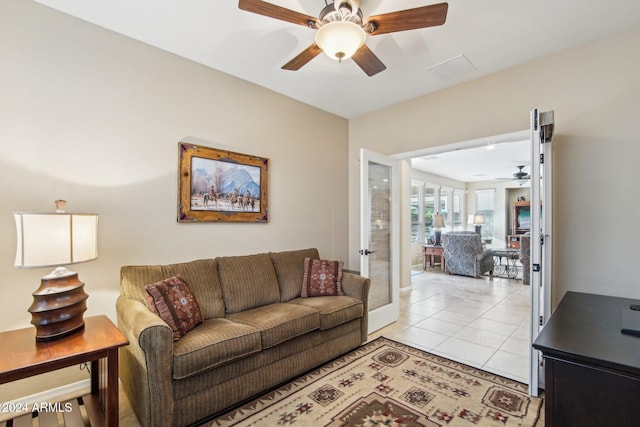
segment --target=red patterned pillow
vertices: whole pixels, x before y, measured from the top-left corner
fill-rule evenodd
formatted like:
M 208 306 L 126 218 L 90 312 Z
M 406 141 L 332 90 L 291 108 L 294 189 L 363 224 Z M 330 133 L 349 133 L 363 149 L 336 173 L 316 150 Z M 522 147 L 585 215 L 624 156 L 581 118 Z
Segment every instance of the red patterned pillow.
M 307 257 L 304 261 L 304 272 L 302 289 L 301 293 L 301 297 L 329 296 L 343 295 L 342 288 L 343 261 L 332 261 L 316 259 L 312 259 Z
M 198 304 L 194 296 L 184 280 L 178 275 L 177 275 L 154 284 L 149 284 L 145 286 L 147 302 L 151 310 L 160 317 L 170 326 L 173 331 L 173 337 L 174 341 L 178 340 L 188 332 L 203 321 L 202 315 Z

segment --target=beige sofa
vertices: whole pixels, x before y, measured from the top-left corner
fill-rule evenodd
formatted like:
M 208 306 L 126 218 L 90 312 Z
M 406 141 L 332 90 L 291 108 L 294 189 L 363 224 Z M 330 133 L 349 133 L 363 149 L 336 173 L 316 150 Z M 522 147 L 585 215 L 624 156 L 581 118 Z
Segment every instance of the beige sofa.
M 342 283 L 344 295 L 300 298 L 305 256 L 316 259 L 320 256 L 315 248 L 295 251 L 204 259 L 180 264 L 147 266 L 126 266 L 121 269 L 120 295 L 116 304 L 118 326 L 131 343 L 120 351 L 120 378 L 131 405 L 144 426 L 183 426 L 192 424 L 303 373 L 357 347 L 367 339 L 367 301 L 370 283 L 368 279 L 345 271 Z M 144 286 L 177 275 L 183 278 L 195 297 L 202 313 L 203 322 L 174 342 L 172 329 L 148 308 Z

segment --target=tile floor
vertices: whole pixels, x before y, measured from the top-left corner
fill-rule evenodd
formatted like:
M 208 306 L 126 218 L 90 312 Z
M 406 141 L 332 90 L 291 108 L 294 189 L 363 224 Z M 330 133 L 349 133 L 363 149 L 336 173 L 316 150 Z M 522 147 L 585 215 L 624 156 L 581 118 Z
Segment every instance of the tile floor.
M 412 276 L 411 290 L 402 291 L 400 297 L 400 317 L 398 321 L 370 335 L 371 339 L 381 335 L 448 358 L 528 384 L 529 325 L 530 287 L 522 284 L 522 280 L 482 277 L 478 279 L 442 274 L 437 267 Z

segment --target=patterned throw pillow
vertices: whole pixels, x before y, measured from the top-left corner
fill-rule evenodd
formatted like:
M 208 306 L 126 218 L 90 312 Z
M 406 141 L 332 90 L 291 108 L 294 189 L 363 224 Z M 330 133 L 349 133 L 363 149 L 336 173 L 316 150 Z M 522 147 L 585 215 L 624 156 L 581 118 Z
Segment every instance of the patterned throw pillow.
M 302 289 L 301 293 L 301 297 L 329 296 L 344 295 L 342 290 L 343 261 L 332 261 L 307 258 L 304 259 L 304 272 Z
M 202 315 L 198 304 L 194 296 L 184 280 L 178 275 L 177 275 L 153 284 L 149 284 L 145 286 L 146 296 L 148 305 L 152 311 L 160 317 L 170 326 L 173 331 L 173 336 L 174 342 L 178 340 L 188 332 L 203 321 Z

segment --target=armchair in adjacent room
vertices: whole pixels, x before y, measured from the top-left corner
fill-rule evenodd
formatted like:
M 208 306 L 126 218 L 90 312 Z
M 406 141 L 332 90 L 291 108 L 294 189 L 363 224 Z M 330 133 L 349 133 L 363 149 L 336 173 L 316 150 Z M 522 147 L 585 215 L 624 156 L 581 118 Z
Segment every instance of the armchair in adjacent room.
M 531 239 L 530 233 L 526 233 L 520 237 L 520 261 L 522 265 L 523 275 L 523 285 L 530 285 L 530 237 Z
M 442 238 L 445 263 L 445 271 L 448 273 L 469 276 L 479 278 L 483 273 L 488 272 L 492 275 L 494 266 L 494 262 L 491 250 L 483 248 L 481 236 L 475 232 L 463 231 L 458 232 L 450 232 L 443 234 Z

